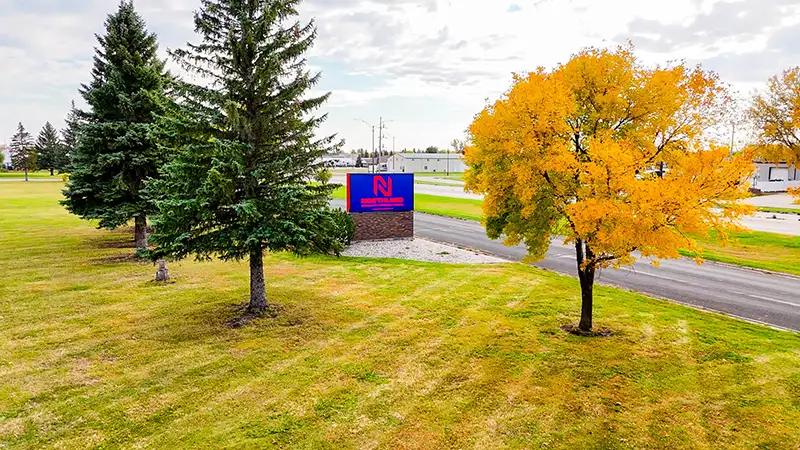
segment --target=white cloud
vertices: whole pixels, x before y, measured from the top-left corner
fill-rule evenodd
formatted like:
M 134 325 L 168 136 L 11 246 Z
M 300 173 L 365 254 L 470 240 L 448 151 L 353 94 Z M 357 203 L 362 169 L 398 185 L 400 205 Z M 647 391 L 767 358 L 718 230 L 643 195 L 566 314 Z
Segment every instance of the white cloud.
M 602 2 L 587 0 L 489 1 L 481 0 L 307 0 L 300 9 L 304 18 L 315 17 L 320 34 L 310 59 L 323 73 L 322 89 L 333 89 L 333 98 L 325 110 L 331 115 L 323 132 L 338 132 L 352 146 L 370 146 L 369 136 L 352 117 L 361 116 L 375 122 L 380 114 L 394 119 L 392 130 L 400 146 L 444 145 L 453 137 L 460 136 L 486 98 L 496 98 L 509 86 L 511 72 L 532 70 L 539 66 L 552 67 L 586 45 L 611 45 L 631 39 L 646 62 L 664 62 L 670 58 L 706 62 L 730 81 L 747 87 L 797 61 L 795 0 L 748 0 L 726 1 L 677 0 L 669 1 L 609 0 Z M 71 3 L 48 0 L 0 0 L 0 56 L 4 62 L 0 77 L 0 141 L 7 139 L 21 119 L 35 132 L 48 119 L 59 126 L 71 99 L 77 97 L 77 86 L 88 79 L 95 32 L 101 32 L 104 17 L 117 3 L 104 0 L 87 0 Z M 137 0 L 136 5 L 151 29 L 159 34 L 162 48 L 180 46 L 193 39 L 192 11 L 199 7 L 199 0 Z

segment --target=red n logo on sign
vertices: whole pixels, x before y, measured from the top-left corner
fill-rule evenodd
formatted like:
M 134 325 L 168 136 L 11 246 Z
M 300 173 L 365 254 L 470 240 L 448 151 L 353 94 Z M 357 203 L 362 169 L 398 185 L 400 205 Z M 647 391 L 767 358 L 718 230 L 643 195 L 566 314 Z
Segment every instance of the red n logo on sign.
M 392 195 L 393 190 L 391 177 L 385 177 L 375 176 L 374 179 L 374 195 L 378 196 L 381 194 L 388 197 Z

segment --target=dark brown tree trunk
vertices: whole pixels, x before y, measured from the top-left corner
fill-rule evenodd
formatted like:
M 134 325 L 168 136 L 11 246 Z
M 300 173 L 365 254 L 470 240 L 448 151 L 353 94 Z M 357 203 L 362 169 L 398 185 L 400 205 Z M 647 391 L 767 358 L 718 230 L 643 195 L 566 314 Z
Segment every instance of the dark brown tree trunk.
M 149 248 L 148 241 L 146 216 L 135 216 L 135 244 L 137 249 L 146 250 Z
M 24 168 L 24 174 L 26 183 L 27 182 L 29 181 L 28 176 L 28 169 L 26 168 Z
M 51 177 L 54 176 L 54 169 L 52 168 L 49 169 L 50 175 Z
M 250 300 L 248 310 L 250 313 L 259 314 L 265 312 L 268 307 L 266 295 L 263 262 L 263 250 L 260 249 L 256 250 L 252 250 L 250 256 Z
M 579 330 L 587 332 L 591 332 L 593 326 L 592 321 L 593 297 L 593 286 L 595 278 L 595 269 L 592 262 L 593 258 L 593 254 L 588 246 L 584 245 L 584 241 L 580 239 L 576 241 L 576 251 L 578 267 L 578 273 L 581 289 L 581 296 L 582 300 L 581 307 L 581 319 L 579 325 Z M 589 263 L 585 262 L 589 259 Z

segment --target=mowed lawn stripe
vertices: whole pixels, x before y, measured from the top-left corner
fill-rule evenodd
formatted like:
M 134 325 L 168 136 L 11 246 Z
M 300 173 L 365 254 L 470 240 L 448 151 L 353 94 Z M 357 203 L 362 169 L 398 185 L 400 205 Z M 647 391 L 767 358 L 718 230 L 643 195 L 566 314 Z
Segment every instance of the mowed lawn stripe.
M 279 318 L 258 320 L 237 331 L 225 326 L 248 296 L 248 263 L 212 261 L 170 263 L 171 284 L 151 283 L 156 267 L 132 259 L 130 230 L 109 233 L 69 215 L 59 205 L 59 183 L 0 183 L 0 420 L 0 441 L 10 448 L 416 448 L 427 449 L 454 448 L 794 448 L 800 440 L 800 338 L 796 335 L 606 287 L 596 287 L 596 327 L 614 330 L 610 338 L 581 338 L 563 332 L 560 326 L 575 322 L 580 306 L 577 280 L 518 264 L 475 266 L 327 257 L 301 259 L 281 254 L 265 257 L 269 299 L 284 308 Z

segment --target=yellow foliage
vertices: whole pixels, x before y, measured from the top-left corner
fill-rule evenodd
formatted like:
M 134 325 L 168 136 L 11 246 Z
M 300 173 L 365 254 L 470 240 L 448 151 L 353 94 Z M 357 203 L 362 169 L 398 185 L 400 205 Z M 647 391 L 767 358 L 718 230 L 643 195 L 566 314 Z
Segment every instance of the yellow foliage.
M 759 142 L 757 146 L 758 156 L 763 160 L 777 164 L 784 162 L 790 165 L 800 165 L 800 66 L 784 71 L 781 75 L 772 77 L 769 81 L 766 92 L 755 97 L 749 113 L 758 131 Z M 790 188 L 788 192 L 796 198 L 795 203 L 800 204 L 800 188 Z
M 794 201 L 795 204 L 800 204 L 800 187 L 794 188 L 790 187 L 789 189 L 788 187 L 788 193 L 793 196 L 795 200 Z
M 490 237 L 506 236 L 506 244 L 526 243 L 531 260 L 543 258 L 557 225 L 565 223 L 566 242 L 580 242 L 588 250 L 584 265 L 594 268 L 632 264 L 635 252 L 652 259 L 677 258 L 679 248 L 697 249 L 689 234 L 706 234 L 713 230 L 725 237 L 728 231 L 737 227 L 739 217 L 754 210 L 738 201 L 749 196 L 747 180 L 754 171 L 751 150 L 730 157 L 729 148 L 716 145 L 707 138 L 705 131 L 722 119 L 723 109 L 730 98 L 714 74 L 684 66 L 647 68 L 636 60 L 630 47 L 612 49 L 586 49 L 551 71 L 541 69 L 527 75 L 515 75 L 513 86 L 505 95 L 478 114 L 469 129 L 471 143 L 464 151 L 469 168 L 465 176 L 468 190 L 485 195 L 484 209 L 486 230 Z M 652 173 L 657 167 L 668 167 L 663 177 Z
M 758 141 L 759 157 L 767 161 L 776 163 L 785 162 L 792 164 L 800 164 L 800 67 L 795 67 L 769 79 L 767 91 L 756 96 L 750 109 L 749 114 L 758 132 Z

